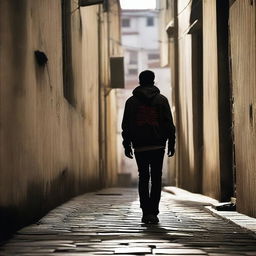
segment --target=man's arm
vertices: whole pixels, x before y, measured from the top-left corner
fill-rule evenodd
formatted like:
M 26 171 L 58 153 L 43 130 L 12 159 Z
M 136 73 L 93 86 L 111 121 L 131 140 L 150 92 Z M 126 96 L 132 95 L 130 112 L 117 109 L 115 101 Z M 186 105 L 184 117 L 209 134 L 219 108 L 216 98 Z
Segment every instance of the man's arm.
M 168 141 L 168 153 L 167 151 L 168 156 L 173 156 L 175 152 L 175 143 L 176 135 L 175 137 L 176 129 L 174 125 L 173 120 L 173 119 L 171 111 L 168 100 L 166 99 L 164 106 L 164 118 L 166 122 L 167 131 Z
M 124 112 L 122 123 L 122 132 L 123 144 L 125 151 L 125 155 L 129 158 L 133 158 L 133 154 L 131 146 L 130 126 L 130 120 L 131 116 L 129 104 L 126 101 Z

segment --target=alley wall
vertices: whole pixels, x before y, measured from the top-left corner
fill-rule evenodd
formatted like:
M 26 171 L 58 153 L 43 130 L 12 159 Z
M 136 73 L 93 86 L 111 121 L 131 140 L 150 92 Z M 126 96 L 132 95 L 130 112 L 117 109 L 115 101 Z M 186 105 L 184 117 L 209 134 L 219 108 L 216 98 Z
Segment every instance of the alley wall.
M 107 184 L 106 178 L 107 168 L 106 160 L 103 156 L 108 150 L 108 165 L 111 171 L 107 178 L 114 183 L 116 172 L 115 142 L 108 138 L 108 143 L 103 146 L 102 141 L 106 141 L 106 135 L 104 131 L 108 129 L 109 122 L 100 119 L 106 115 L 100 111 L 111 112 L 114 108 L 115 93 L 110 96 L 105 104 L 105 87 L 109 85 L 109 73 L 103 88 L 101 75 L 101 62 L 109 66 L 109 54 L 103 58 L 99 50 L 100 46 L 99 40 L 103 41 L 104 52 L 108 53 L 108 37 L 102 37 L 98 21 L 99 13 L 104 11 L 98 6 L 93 6 L 77 9 L 77 1 L 28 0 L 9 1 L 0 1 L 0 35 L 1 39 L 0 56 L 0 157 L 0 199 L 1 221 L 1 239 L 5 237 L 5 232 L 9 232 L 38 218 L 57 205 L 65 201 L 70 197 L 90 190 L 94 190 Z M 37 63 L 34 52 L 38 50 L 44 52 L 48 59 L 47 63 L 41 66 Z M 115 35 L 119 35 L 117 25 Z M 118 4 L 113 0 L 112 5 Z M 115 128 L 111 127 L 114 135 Z M 109 21 L 103 20 L 107 25 Z M 117 14 L 114 19 L 119 19 Z M 65 9 L 62 3 L 66 3 Z
M 216 1 L 203 1 L 203 17 L 208 17 L 203 19 L 203 33 L 204 43 L 202 60 L 195 60 L 199 57 L 193 52 L 196 50 L 195 40 L 200 40 L 198 35 L 199 31 L 193 31 L 193 22 L 191 13 L 196 11 L 192 1 L 178 1 L 178 21 L 179 67 L 179 100 L 179 129 L 178 133 L 179 153 L 179 177 L 178 182 L 179 186 L 194 192 L 201 192 L 209 196 L 216 198 L 220 198 L 220 177 L 218 133 L 218 85 L 217 62 L 217 43 L 216 20 Z M 199 81 L 199 78 L 195 78 L 197 72 L 203 73 L 203 81 Z M 200 115 L 202 115 L 201 119 L 203 120 L 202 127 L 198 126 Z M 203 82 L 203 93 L 199 87 L 199 82 Z M 201 92 L 203 99 L 200 103 L 198 98 Z M 199 144 L 200 136 L 202 136 L 203 146 Z M 202 26 L 202 24 L 194 24 L 194 26 Z M 195 71 L 195 65 L 200 66 Z M 199 70 L 201 64 L 202 70 Z M 199 62 L 202 61 L 203 65 Z
M 237 200 L 238 210 L 248 215 L 256 217 L 256 206 L 255 202 L 256 192 L 256 159 L 255 154 L 256 136 L 256 89 L 255 91 L 256 82 L 256 4 L 249 1 L 235 1 L 230 8 L 230 27 L 231 59 L 233 94 L 234 136 L 236 163 Z
M 176 161 L 176 185 L 194 192 L 199 192 L 225 202 L 230 201 L 231 197 L 236 197 L 238 211 L 254 217 L 256 216 L 256 206 L 254 199 L 256 194 L 255 173 L 255 89 L 256 80 L 255 69 L 256 3 L 252 1 L 191 0 L 181 1 L 169 0 L 168 5 L 173 4 L 173 20 L 165 22 L 164 26 L 169 37 L 169 63 L 172 73 L 177 78 L 172 80 L 175 98 L 175 112 L 177 132 Z M 169 33 L 167 24 L 173 24 L 173 33 Z M 161 13 L 170 11 L 162 5 Z
M 101 120 L 100 131 L 101 129 L 100 149 L 103 153 L 101 156 L 101 163 L 103 184 L 106 186 L 113 186 L 117 185 L 117 176 L 120 166 L 118 162 L 117 137 L 116 139 L 117 127 L 117 113 L 116 92 L 117 91 L 111 88 L 110 65 L 110 57 L 119 57 L 123 56 L 122 48 L 118 42 L 120 42 L 121 38 L 120 17 L 121 9 L 119 1 L 115 0 L 108 1 L 108 2 L 105 12 L 102 6 L 102 11 L 99 17 L 99 27 L 100 37 L 99 52 L 101 61 L 100 66 L 101 71 L 99 75 L 100 79 L 100 112 Z M 106 38 L 110 39 L 107 42 Z
M 174 14 L 175 16 L 174 10 L 176 5 L 173 1 L 167 0 L 169 1 L 157 1 L 157 7 L 160 11 L 159 12 L 159 24 L 160 58 L 160 63 L 161 67 L 169 67 L 170 73 L 170 84 L 171 92 L 169 96 L 171 100 L 169 101 L 173 117 L 174 123 L 177 129 L 178 122 L 177 117 L 177 113 L 176 102 L 178 97 L 176 94 L 177 91 L 175 87 L 177 85 L 176 81 L 178 77 L 177 74 L 178 68 L 176 67 L 175 56 L 176 55 L 175 48 L 176 46 L 174 36 Z M 178 172 L 177 174 L 178 166 L 177 160 L 178 158 L 179 146 L 176 142 L 176 151 L 175 155 L 171 158 L 166 159 L 168 163 L 167 180 L 168 184 L 174 186 L 177 184 Z M 168 28 L 172 36 L 168 36 Z
M 178 139 L 179 147 L 179 155 L 181 159 L 179 162 L 179 169 L 183 171 L 179 171 L 179 177 L 178 184 L 182 187 L 189 190 L 196 191 L 196 179 L 195 160 L 194 144 L 193 135 L 193 109 L 192 86 L 192 73 L 191 64 L 192 60 L 191 45 L 191 35 L 187 34 L 187 30 L 190 24 L 190 19 L 189 21 L 190 13 L 190 5 L 186 8 L 184 7 L 188 5 L 188 1 L 179 1 L 178 6 L 178 13 L 180 13 L 178 20 L 179 24 L 178 34 L 179 46 L 179 95 L 178 102 L 180 102 L 179 131 L 179 141 Z
M 217 29 L 216 25 L 217 23 L 217 19 L 216 0 L 205 0 L 203 3 L 203 65 L 203 139 L 204 143 L 203 156 L 203 187 L 202 191 L 205 194 L 215 198 L 220 199 L 220 164 L 219 153 L 220 155 L 219 146 L 219 134 L 218 95 L 218 74 Z
M 230 182 L 227 175 L 221 175 L 221 173 L 226 173 L 229 166 L 224 164 L 220 156 L 220 152 L 226 156 L 230 153 L 220 142 L 220 131 L 225 130 L 228 124 L 222 122 L 218 114 L 227 111 L 220 103 L 227 99 L 219 93 L 220 80 L 222 78 L 219 73 L 218 43 L 217 22 L 217 1 L 187 1 L 169 1 L 169 5 L 178 8 L 174 13 L 173 20 L 169 21 L 169 24 L 173 24 L 173 33 L 169 35 L 169 45 L 170 57 L 169 64 L 172 70 L 172 75 L 177 77 L 172 80 L 174 89 L 175 103 L 175 111 L 177 131 L 176 162 L 176 185 L 194 192 L 202 193 L 220 200 L 224 199 L 225 186 Z

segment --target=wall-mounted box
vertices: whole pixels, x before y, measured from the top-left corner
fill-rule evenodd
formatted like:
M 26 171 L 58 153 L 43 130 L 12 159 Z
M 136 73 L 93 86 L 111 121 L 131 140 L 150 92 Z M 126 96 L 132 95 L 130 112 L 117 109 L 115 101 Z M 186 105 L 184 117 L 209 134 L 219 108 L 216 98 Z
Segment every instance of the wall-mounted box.
M 117 88 L 123 88 L 125 87 L 124 76 L 124 57 L 110 57 L 110 70 L 111 82 L 110 87 L 114 89 Z

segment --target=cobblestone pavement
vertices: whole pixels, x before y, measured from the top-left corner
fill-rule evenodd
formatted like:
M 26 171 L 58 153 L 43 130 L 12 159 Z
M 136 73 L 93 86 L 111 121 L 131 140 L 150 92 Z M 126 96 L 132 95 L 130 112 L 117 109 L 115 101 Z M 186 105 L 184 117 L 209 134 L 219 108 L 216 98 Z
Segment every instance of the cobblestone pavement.
M 256 255 L 256 238 L 254 234 L 221 218 L 215 217 L 205 210 L 202 204 L 190 201 L 182 201 L 169 193 L 163 192 L 161 202 L 160 225 L 148 225 L 140 223 L 141 215 L 136 189 L 128 188 L 115 188 L 93 193 L 88 193 L 78 197 L 55 209 L 37 223 L 21 230 L 6 244 L 0 248 L 0 255 L 60 255 L 64 256 L 97 255 L 200 255 L 222 256 L 227 255 Z

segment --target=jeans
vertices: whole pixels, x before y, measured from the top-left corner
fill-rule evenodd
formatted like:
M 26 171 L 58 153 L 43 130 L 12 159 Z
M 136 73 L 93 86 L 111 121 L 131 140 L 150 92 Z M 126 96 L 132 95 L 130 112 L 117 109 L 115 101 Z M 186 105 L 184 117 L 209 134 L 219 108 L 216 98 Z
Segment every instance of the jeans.
M 154 150 L 139 152 L 135 152 L 135 156 L 138 168 L 139 176 L 139 183 L 138 187 L 140 200 L 140 206 L 144 215 L 151 214 L 158 215 L 159 211 L 159 204 L 161 195 L 162 177 L 162 170 L 164 154 L 165 150 L 163 149 Z M 151 189 L 149 189 L 149 183 L 151 177 Z

